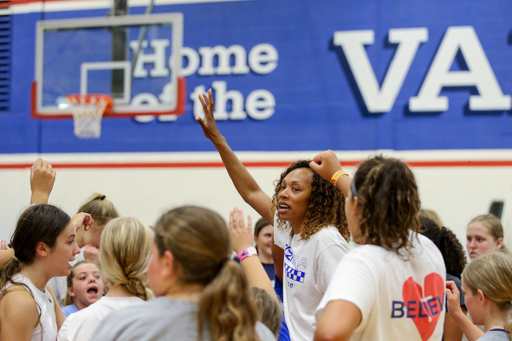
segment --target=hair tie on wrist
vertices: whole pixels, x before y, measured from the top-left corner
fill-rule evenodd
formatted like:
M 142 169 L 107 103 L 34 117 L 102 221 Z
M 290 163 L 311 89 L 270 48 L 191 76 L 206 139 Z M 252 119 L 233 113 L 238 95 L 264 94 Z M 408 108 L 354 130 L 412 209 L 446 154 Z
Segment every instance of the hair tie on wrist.
M 338 178 L 344 175 L 348 175 L 349 174 L 342 170 L 338 170 L 340 171 L 335 172 L 332 176 L 330 180 L 331 184 L 333 184 L 335 187 L 337 184 Z
M 239 262 L 242 262 L 242 260 L 248 257 L 253 256 L 258 256 L 258 253 L 255 247 L 250 247 L 248 248 L 243 250 L 237 255 Z
M 106 195 L 103 195 L 103 196 L 98 199 L 101 200 L 103 201 L 106 197 Z

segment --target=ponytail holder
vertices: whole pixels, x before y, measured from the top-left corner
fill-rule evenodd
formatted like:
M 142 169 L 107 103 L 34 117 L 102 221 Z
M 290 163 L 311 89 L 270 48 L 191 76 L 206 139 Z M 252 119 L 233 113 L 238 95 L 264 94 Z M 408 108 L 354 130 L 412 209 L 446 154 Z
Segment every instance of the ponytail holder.
M 224 259 L 223 257 L 219 263 L 218 271 L 219 273 L 222 269 L 225 263 L 231 259 L 228 257 L 224 257 Z
M 226 262 L 230 260 L 230 258 L 229 257 L 225 257 L 221 259 L 220 264 L 220 268 L 222 268 Z
M 98 199 L 102 201 L 106 198 L 106 195 L 103 195 L 103 196 Z

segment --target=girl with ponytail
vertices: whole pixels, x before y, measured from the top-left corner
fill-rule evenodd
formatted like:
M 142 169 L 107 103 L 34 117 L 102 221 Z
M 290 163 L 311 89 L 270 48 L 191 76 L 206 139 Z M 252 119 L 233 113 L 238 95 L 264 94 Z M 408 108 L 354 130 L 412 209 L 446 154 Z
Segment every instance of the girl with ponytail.
M 229 258 L 233 248 L 225 221 L 217 213 L 204 208 L 188 206 L 174 209 L 164 214 L 157 223 L 154 229 L 154 238 L 151 242 L 151 259 L 149 263 L 148 274 L 150 286 L 157 298 L 139 306 L 116 311 L 106 318 L 94 334 L 92 339 L 105 341 L 116 340 L 186 340 L 265 341 L 275 340 L 274 335 L 261 322 L 257 322 L 258 316 L 255 306 L 251 300 L 247 281 L 241 267 Z
M 152 296 L 145 284 L 150 253 L 149 243 L 154 234 L 149 227 L 137 219 L 128 217 L 112 219 L 106 226 L 102 235 L 100 251 L 100 267 L 104 278 L 109 282 L 110 286 L 108 294 L 93 304 L 68 317 L 59 332 L 58 341 L 87 341 L 91 339 L 91 335 L 104 318 L 113 311 L 121 308 L 142 303 Z
M 512 257 L 501 252 L 494 252 L 485 254 L 474 259 L 464 270 L 462 274 L 462 290 L 464 294 L 466 307 L 471 315 L 473 323 L 469 319 L 461 309 L 459 303 L 459 291 L 454 282 L 447 282 L 447 288 L 446 292 L 448 309 L 449 313 L 458 324 L 461 329 L 469 340 L 488 341 L 511 341 L 510 334 L 512 330 Z M 484 334 L 473 324 L 484 325 Z
M 417 186 L 411 170 L 399 160 L 377 156 L 367 160 L 360 165 L 351 182 L 336 182 L 337 186 L 348 192 L 345 212 L 354 242 L 360 245 L 350 251 L 339 263 L 332 280 L 317 310 L 318 325 L 315 334 L 315 340 L 369 340 L 376 341 L 393 340 L 428 341 L 441 340 L 445 310 L 444 303 L 445 279 L 446 271 L 441 252 L 428 238 L 418 233 L 420 229 L 418 214 L 420 203 Z M 310 166 L 324 178 L 331 178 L 341 167 L 336 155 L 330 150 L 316 156 Z
M 56 341 L 57 333 L 64 320 L 64 316 L 51 292 L 47 287 L 48 281 L 55 276 L 67 276 L 71 268 L 70 264 L 79 252 L 78 247 L 74 240 L 77 228 L 83 226 L 86 230 L 92 222 L 89 215 L 82 213 L 75 215 L 72 219 L 64 212 L 55 206 L 44 204 L 38 204 L 30 207 L 24 211 L 19 219 L 14 233 L 11 239 L 14 255 L 3 267 L 0 274 L 0 339 L 6 340 Z

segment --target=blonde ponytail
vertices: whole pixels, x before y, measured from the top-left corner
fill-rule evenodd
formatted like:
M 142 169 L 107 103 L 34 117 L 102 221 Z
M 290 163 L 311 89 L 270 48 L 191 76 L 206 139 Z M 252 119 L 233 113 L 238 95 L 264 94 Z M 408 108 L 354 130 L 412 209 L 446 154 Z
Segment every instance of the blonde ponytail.
M 120 285 L 126 290 L 132 294 L 144 300 L 151 298 L 151 294 L 147 289 L 145 284 L 150 253 L 149 243 L 153 235 L 151 229 L 139 220 L 135 218 L 124 217 L 111 220 L 106 226 L 102 235 L 100 251 L 100 265 L 103 276 L 113 285 Z
M 78 210 L 78 212 L 82 212 L 89 213 L 92 217 L 95 223 L 92 227 L 104 227 L 111 219 L 118 218 L 120 215 L 116 207 L 104 194 L 100 193 L 93 193 L 87 200 Z

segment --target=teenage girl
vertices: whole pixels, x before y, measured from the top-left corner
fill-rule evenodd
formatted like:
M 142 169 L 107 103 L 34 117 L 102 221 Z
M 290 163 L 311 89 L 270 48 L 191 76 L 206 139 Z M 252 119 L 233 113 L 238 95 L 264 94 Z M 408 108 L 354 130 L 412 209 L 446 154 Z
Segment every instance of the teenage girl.
M 348 251 L 349 232 L 343 210 L 345 198 L 343 192 L 323 179 L 310 168 L 310 161 L 303 160 L 294 163 L 283 172 L 276 185 L 273 197 L 268 196 L 259 186 L 236 156 L 218 130 L 213 115 L 214 105 L 210 88 L 208 94 L 199 95 L 204 111 L 204 121 L 199 117 L 195 118 L 201 126 L 206 137 L 213 143 L 220 155 L 231 179 L 242 198 L 266 220 L 274 225 L 274 242 L 280 249 L 280 253 L 273 249 L 276 269 L 285 263 L 281 273 L 283 281 L 285 319 L 289 327 L 291 340 L 312 340 L 314 333 L 315 323 L 314 312 L 326 290 L 338 262 Z M 276 278 L 281 275 L 276 270 Z
M 339 263 L 332 280 L 317 310 L 318 323 L 314 340 L 408 340 L 412 341 L 441 340 L 444 320 L 444 292 L 446 271 L 441 253 L 429 239 L 418 233 L 420 226 L 418 219 L 420 204 L 416 182 L 410 169 L 403 163 L 395 159 L 378 156 L 369 159 L 360 165 L 351 183 L 345 207 L 347 220 L 354 240 L 359 246 L 349 252 Z M 329 179 L 340 170 L 340 162 L 331 150 L 316 156 L 311 166 L 324 178 Z M 338 181 L 337 186 L 343 185 Z
M 2 340 L 11 340 L 56 341 L 57 332 L 65 319 L 54 297 L 46 286 L 51 277 L 58 276 L 67 276 L 71 268 L 69 264 L 79 252 L 78 247 L 74 240 L 77 229 L 82 226 L 87 229 L 91 224 L 90 215 L 81 213 L 76 215 L 71 219 L 67 214 L 55 206 L 44 204 L 39 204 L 30 207 L 23 212 L 18 222 L 11 241 L 14 252 L 13 256 L 4 266 L 0 274 L 0 286 L 1 290 L 0 299 L 0 333 Z
M 77 256 L 75 262 L 81 261 L 85 259 L 92 261 L 98 264 L 99 251 L 101 236 L 106 224 L 111 220 L 120 216 L 118 210 L 110 200 L 103 193 L 93 193 L 79 209 L 78 212 L 84 212 L 88 213 L 92 216 L 94 223 L 88 231 L 78 231 L 76 237 L 76 242 L 80 248 L 80 252 Z M 61 307 L 68 291 L 67 281 L 66 277 L 56 277 L 49 282 L 50 286 L 54 292 Z
M 128 306 L 140 304 L 149 298 L 151 294 L 146 288 L 146 281 L 147 267 L 150 255 L 149 243 L 153 235 L 152 230 L 136 218 L 117 218 L 110 221 L 104 229 L 100 249 L 100 266 L 103 275 L 110 285 L 108 294 L 93 304 L 68 317 L 59 332 L 59 341 L 87 341 L 91 339 L 91 335 L 104 318 L 113 311 Z
M 475 324 L 484 325 L 485 335 L 469 320 L 460 308 L 459 303 L 459 292 L 454 282 L 447 282 L 446 294 L 449 313 L 459 325 L 469 340 L 490 341 L 510 341 L 510 333 L 512 326 L 511 314 L 512 310 L 512 258 L 508 255 L 497 252 L 481 255 L 471 262 L 464 270 L 462 276 L 462 290 L 464 294 L 467 308 Z
M 472 260 L 484 254 L 497 251 L 508 253 L 507 249 L 503 243 L 503 227 L 500 220 L 495 216 L 491 214 L 483 214 L 485 215 L 480 215 L 472 219 L 468 225 L 466 236 L 467 238 L 466 244 L 470 259 Z
M 95 263 L 87 260 L 83 260 L 75 264 L 67 277 L 68 291 L 64 302 L 65 306 L 62 310 L 63 313 L 66 318 L 70 315 L 93 304 L 101 298 L 104 292 L 104 284 L 99 269 Z
M 157 222 L 154 229 L 155 234 L 151 244 L 151 258 L 148 270 L 150 286 L 157 298 L 142 305 L 117 311 L 106 318 L 94 334 L 92 339 L 105 341 L 118 340 L 128 341 L 133 340 L 218 340 L 275 341 L 275 337 L 264 325 L 257 321 L 257 311 L 250 297 L 247 281 L 243 272 L 239 265 L 229 259 L 233 248 L 225 221 L 216 213 L 208 209 L 188 206 L 174 209 L 164 214 Z

